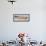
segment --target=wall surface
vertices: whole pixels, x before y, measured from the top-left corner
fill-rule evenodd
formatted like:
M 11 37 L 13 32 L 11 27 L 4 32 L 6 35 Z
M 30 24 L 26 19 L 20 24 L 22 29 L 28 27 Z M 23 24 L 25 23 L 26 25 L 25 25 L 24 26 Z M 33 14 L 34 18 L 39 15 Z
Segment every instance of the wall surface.
M 25 32 L 31 34 L 31 38 L 34 40 L 40 41 L 41 40 L 46 40 L 46 0 L 17 0 L 16 3 L 15 2 L 13 6 L 10 2 L 9 2 L 6 0 L 0 0 L 0 40 L 12 40 L 10 39 L 15 40 L 16 36 L 17 38 L 17 33 L 20 32 Z M 30 14 L 30 22 L 13 22 L 13 14 Z

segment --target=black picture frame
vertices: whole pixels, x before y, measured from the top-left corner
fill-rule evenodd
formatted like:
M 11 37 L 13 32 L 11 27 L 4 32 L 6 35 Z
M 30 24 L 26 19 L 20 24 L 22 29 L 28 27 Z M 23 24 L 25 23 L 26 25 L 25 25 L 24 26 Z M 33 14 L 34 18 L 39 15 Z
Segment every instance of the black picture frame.
M 13 22 L 29 22 L 30 20 L 30 14 L 13 14 Z

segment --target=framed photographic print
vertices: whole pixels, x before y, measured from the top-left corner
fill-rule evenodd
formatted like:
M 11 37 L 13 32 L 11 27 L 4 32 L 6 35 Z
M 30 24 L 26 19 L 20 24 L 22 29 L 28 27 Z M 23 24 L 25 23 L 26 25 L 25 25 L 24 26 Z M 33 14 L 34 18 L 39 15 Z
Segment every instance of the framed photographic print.
M 29 22 L 30 20 L 30 14 L 13 14 L 13 22 Z

